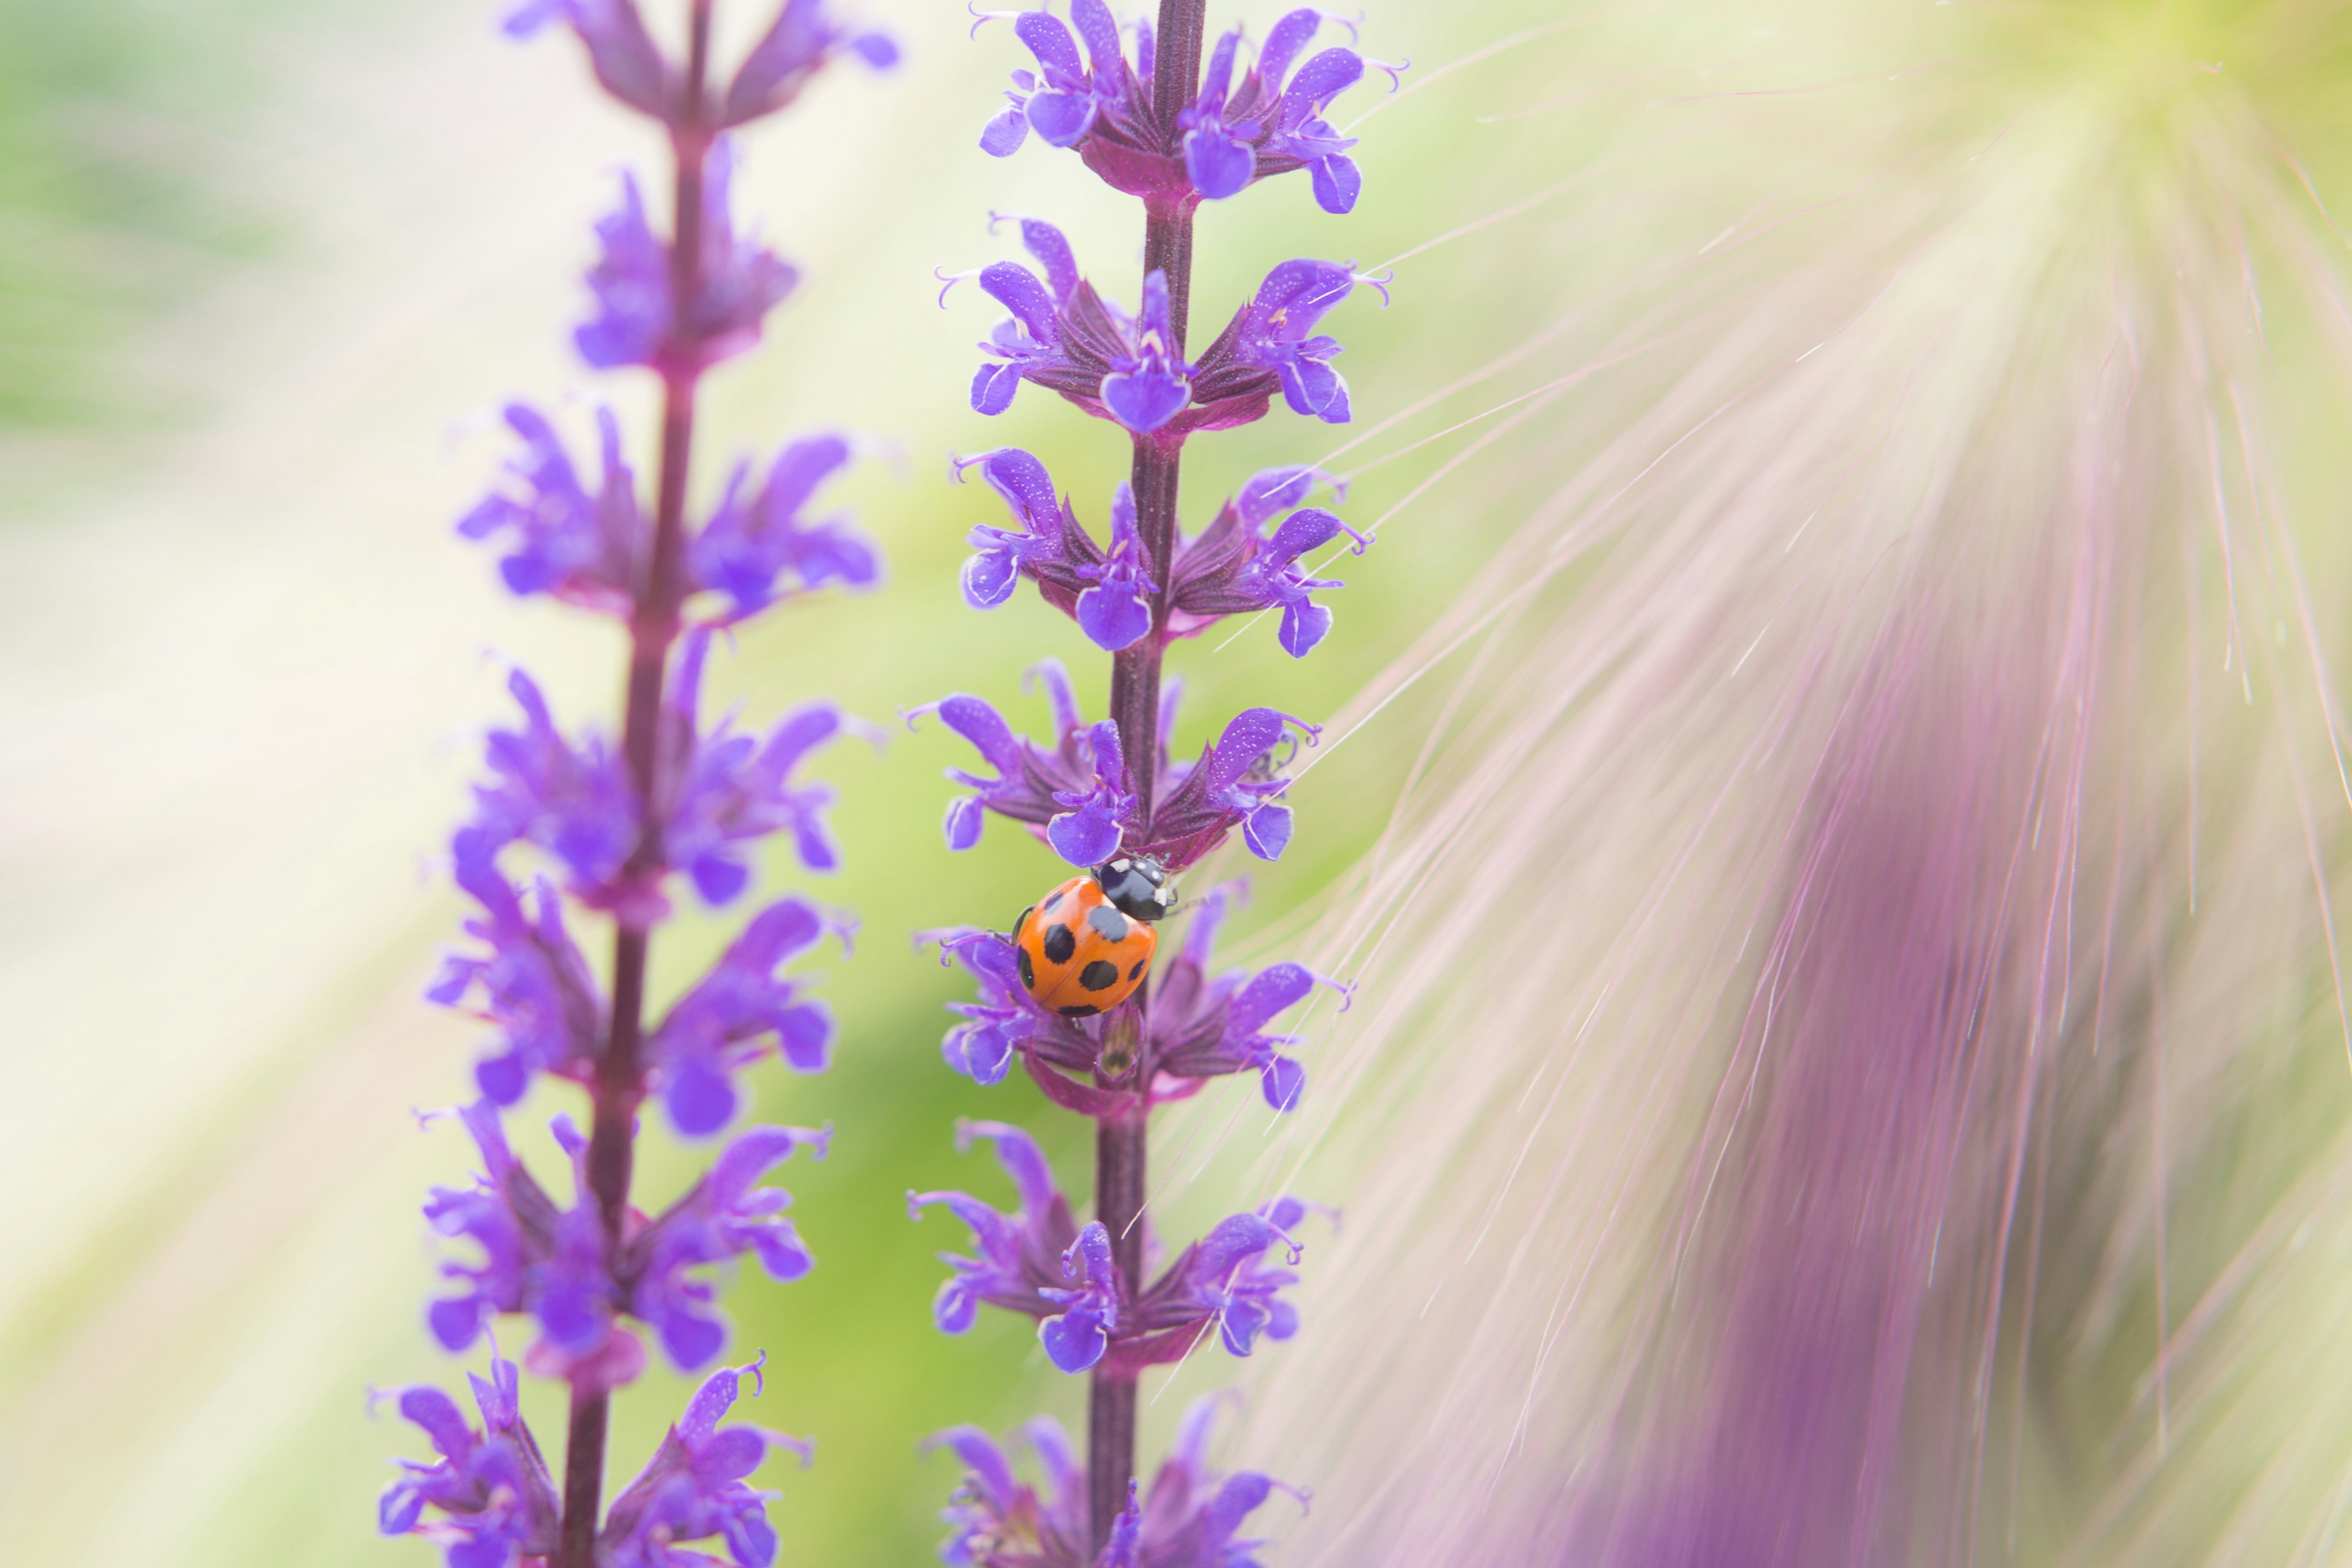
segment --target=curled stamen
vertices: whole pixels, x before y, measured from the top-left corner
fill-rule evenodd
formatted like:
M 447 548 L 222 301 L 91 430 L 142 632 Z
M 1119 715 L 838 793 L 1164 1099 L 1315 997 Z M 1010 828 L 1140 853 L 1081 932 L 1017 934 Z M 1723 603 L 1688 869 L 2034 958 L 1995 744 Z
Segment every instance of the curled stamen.
M 1394 281 L 1393 267 L 1385 267 L 1374 272 L 1360 274 L 1351 273 L 1352 281 L 1357 285 L 1369 288 L 1379 293 L 1381 300 L 1381 308 L 1386 309 L 1391 302 L 1389 286 Z
M 939 307 L 944 310 L 949 293 L 957 282 L 978 278 L 982 268 L 974 268 L 953 273 L 950 273 L 936 266 L 933 269 L 933 277 L 943 284 L 937 297 Z

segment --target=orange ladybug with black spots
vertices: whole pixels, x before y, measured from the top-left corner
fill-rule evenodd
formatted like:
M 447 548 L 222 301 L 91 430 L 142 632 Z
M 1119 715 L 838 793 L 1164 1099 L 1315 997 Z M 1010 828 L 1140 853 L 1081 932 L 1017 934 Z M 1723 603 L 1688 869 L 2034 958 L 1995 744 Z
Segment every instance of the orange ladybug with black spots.
M 1121 857 L 1058 886 L 1020 915 L 1013 932 L 1017 971 L 1024 986 L 1037 1001 L 1066 1017 L 1083 1018 L 1110 1010 L 1131 995 L 1148 973 L 1156 947 L 1155 922 L 1175 908 L 1177 894 L 1160 861 L 1148 857 Z

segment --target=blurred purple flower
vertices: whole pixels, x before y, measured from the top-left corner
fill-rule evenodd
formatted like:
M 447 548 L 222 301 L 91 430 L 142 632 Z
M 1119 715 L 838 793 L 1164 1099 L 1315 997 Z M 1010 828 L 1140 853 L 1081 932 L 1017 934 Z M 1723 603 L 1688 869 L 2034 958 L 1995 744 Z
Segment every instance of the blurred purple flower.
M 431 1463 L 400 1460 L 403 1475 L 386 1487 L 379 1501 L 379 1530 L 387 1536 L 416 1532 L 443 1546 L 448 1568 L 505 1568 L 520 1557 L 542 1556 L 555 1551 L 562 1506 L 548 1467 L 520 1412 L 517 1368 L 493 1354 L 488 1380 L 467 1374 L 482 1426 L 470 1427 L 455 1402 L 436 1387 L 415 1384 L 397 1393 L 399 1412 L 424 1430 L 440 1459 Z M 439 1516 L 425 1520 L 427 1507 Z
M 515 403 L 504 409 L 504 420 L 523 443 L 523 451 L 508 464 L 506 481 L 460 519 L 457 529 L 466 539 L 483 540 L 506 534 L 499 571 L 508 589 L 520 595 L 545 593 L 580 606 L 621 616 L 634 605 L 650 531 L 635 494 L 634 475 L 622 456 L 618 424 L 609 408 L 597 410 L 603 479 L 593 495 L 583 486 L 562 440 L 547 419 L 525 404 Z
M 822 1160 L 829 1143 L 830 1131 L 761 1125 L 748 1130 L 731 1142 L 709 1172 L 661 1215 L 634 1233 L 624 1249 L 622 1276 L 629 1281 L 627 1302 L 631 1313 L 655 1329 L 672 1360 L 683 1369 L 704 1364 L 725 1343 L 725 1321 L 709 1307 L 714 1291 L 707 1281 L 688 1277 L 688 1270 L 752 1253 L 772 1279 L 785 1284 L 804 1277 L 814 1260 L 782 1211 L 792 1202 L 788 1192 L 752 1184 L 801 1147 Z
M 1223 1395 L 1211 1394 L 1187 1408 L 1173 1447 L 1139 1506 L 1132 1496 L 1102 1556 L 1087 1552 L 1088 1500 L 1085 1470 L 1059 1424 L 1044 1416 L 1027 1424 L 1021 1435 L 1044 1470 L 1042 1489 L 1019 1480 L 1004 1447 L 978 1426 L 958 1426 L 934 1436 L 930 1446 L 950 1448 L 967 1469 L 942 1518 L 952 1529 L 940 1553 L 950 1568 L 1262 1568 L 1255 1542 L 1235 1539 L 1247 1518 L 1276 1490 L 1287 1491 L 1304 1506 L 1304 1495 L 1256 1471 L 1219 1477 L 1205 1463 L 1209 1433 Z
M 740 1568 L 766 1568 L 776 1557 L 777 1539 L 766 1518 L 766 1502 L 776 1494 L 755 1489 L 746 1483 L 774 1448 L 794 1452 L 805 1466 L 813 1457 L 813 1445 L 755 1426 L 718 1426 L 736 1399 L 741 1374 L 752 1374 L 758 1393 L 764 1357 L 742 1366 L 720 1369 L 701 1384 L 642 1471 L 613 1501 L 597 1542 L 596 1561 L 607 1568 L 714 1568 L 721 1560 L 703 1552 L 680 1550 L 676 1542 L 717 1539 L 724 1542 L 730 1559 Z
M 555 1117 L 550 1128 L 574 1167 L 575 1204 L 562 1210 L 510 1151 L 495 1107 L 484 1100 L 458 1113 L 479 1147 L 485 1169 L 470 1189 L 435 1188 L 424 1211 L 436 1234 L 474 1241 L 482 1254 L 478 1263 L 446 1262 L 442 1274 L 463 1287 L 459 1294 L 432 1302 L 427 1318 L 436 1340 L 452 1352 L 469 1347 L 496 1313 L 528 1312 L 536 1317 L 543 1338 L 529 1359 L 558 1376 L 612 1367 L 614 1314 L 625 1311 L 656 1329 L 673 1361 L 686 1369 L 707 1362 L 724 1344 L 724 1324 L 709 1309 L 710 1287 L 687 1271 L 752 1251 L 780 1282 L 801 1277 L 811 1263 L 789 1221 L 778 1217 L 789 1194 L 751 1184 L 798 1146 L 824 1147 L 826 1135 L 800 1129 L 755 1126 L 732 1142 L 709 1173 L 659 1217 L 649 1222 L 631 1210 L 614 1257 L 584 1179 L 585 1142 L 567 1117 Z M 626 1366 L 635 1355 L 630 1348 L 618 1359 Z
M 688 567 L 698 587 L 729 595 L 735 602 L 731 619 L 751 615 L 788 593 L 810 592 L 832 584 L 862 590 L 880 581 L 880 560 L 871 542 L 837 517 L 805 522 L 802 511 L 814 492 L 850 459 L 850 442 L 834 434 L 796 440 L 779 454 L 755 497 L 744 497 L 749 465 L 740 465 L 730 476 L 719 505 L 688 547 Z
M 1361 178 L 1346 152 L 1355 144 L 1321 118 L 1330 100 L 1361 79 L 1366 61 L 1351 48 L 1326 48 L 1291 76 L 1288 68 L 1314 37 L 1326 15 L 1312 9 L 1295 10 L 1277 21 L 1258 58 L 1236 84 L 1232 78 L 1242 35 L 1237 30 L 1219 39 L 1199 94 L 1170 127 L 1160 120 L 1152 102 L 1153 34 L 1149 22 L 1135 23 L 1138 48 L 1134 64 L 1123 58 L 1117 23 L 1103 0 L 1071 0 L 1076 32 L 1041 9 L 1017 13 L 1015 32 L 1037 60 L 1037 71 L 1015 70 L 1009 102 L 983 131 L 981 146 L 994 156 L 1009 156 L 1033 131 L 1052 146 L 1073 148 L 1105 182 L 1164 213 L 1236 195 L 1256 180 L 1308 167 L 1318 204 L 1336 215 L 1351 210 Z
M 1278 801 L 1289 782 L 1279 773 L 1298 743 L 1313 744 L 1321 729 L 1273 709 L 1258 708 L 1236 715 L 1194 764 L 1161 770 L 1163 780 L 1172 787 L 1154 809 L 1149 841 L 1131 847 L 1135 852 L 1157 856 L 1171 872 L 1192 865 L 1222 843 L 1234 826 L 1240 826 L 1246 848 L 1260 859 L 1276 860 L 1286 847 L 1292 833 L 1291 812 Z
M 831 705 L 814 704 L 780 721 L 764 741 L 734 732 L 728 719 L 703 731 L 698 725 L 699 687 L 709 639 L 707 629 L 690 634 L 666 698 L 658 735 L 667 798 L 656 803 L 661 858 L 651 865 L 639 860 L 638 807 L 625 763 L 609 743 L 593 733 L 575 745 L 558 728 L 538 687 L 518 669 L 509 686 L 524 712 L 522 730 L 491 731 L 485 750 L 491 778 L 476 787 L 476 813 L 461 838 L 478 854 L 522 839 L 541 846 L 565 866 L 572 892 L 584 902 L 644 925 L 667 909 L 661 887 L 671 869 L 684 870 L 706 902 L 723 905 L 741 892 L 751 879 L 744 849 L 752 839 L 789 829 L 802 861 L 813 870 L 830 870 L 838 861 L 823 818 L 832 793 L 823 784 L 793 785 L 791 774 L 808 753 L 840 732 L 844 719 Z
M 843 52 L 854 53 L 874 68 L 887 68 L 898 62 L 898 47 L 885 33 L 850 28 L 826 16 L 826 0 L 785 0 L 774 22 L 750 52 L 722 96 L 697 118 L 723 127 L 737 125 L 786 107 L 818 69 Z M 685 122 L 688 106 L 683 72 L 656 46 L 633 0 L 524 0 L 505 20 L 508 34 L 521 38 L 557 20 L 570 26 L 583 41 L 599 83 L 618 101 L 675 127 Z
M 575 346 L 585 362 L 596 369 L 643 364 L 672 376 L 715 363 L 757 344 L 763 317 L 798 283 L 798 270 L 734 227 L 730 193 L 737 158 L 732 144 L 723 138 L 715 143 L 704 165 L 698 279 L 693 297 L 681 311 L 674 300 L 670 250 L 651 230 L 635 180 L 625 174 L 621 206 L 596 226 L 604 251 L 587 277 L 596 312 L 574 332 Z
M 820 1002 L 803 998 L 800 985 L 776 973 L 782 964 L 814 945 L 830 928 L 847 940 L 845 929 L 798 899 L 787 899 L 769 907 L 753 919 L 715 966 L 672 1006 L 647 1043 L 646 1055 L 661 1079 L 660 1092 L 677 1131 L 691 1137 L 716 1131 L 732 1117 L 739 1102 L 734 1076 L 774 1049 L 795 1072 L 817 1073 L 828 1067 L 835 1026 L 830 1011 Z
M 1190 1093 L 1202 1079 L 1245 1071 L 1259 1073 L 1264 1099 L 1275 1110 L 1294 1110 L 1306 1085 L 1305 1067 L 1279 1048 L 1298 1043 L 1296 1037 L 1264 1032 L 1267 1022 L 1305 999 L 1319 983 L 1339 993 L 1345 1007 L 1349 988 L 1295 963 L 1277 963 L 1251 974 L 1231 970 L 1212 979 L 1207 973 L 1217 932 L 1241 889 L 1226 883 L 1194 901 L 1184 944 L 1173 962 L 1161 966 L 1145 1030 L 1141 1058 L 1155 1077 L 1155 1099 L 1168 1100 Z
M 464 930 L 483 944 L 482 952 L 449 953 L 427 992 L 429 1000 L 454 1008 L 478 994 L 480 1016 L 499 1027 L 500 1049 L 478 1063 L 476 1076 L 483 1093 L 500 1106 L 520 1100 L 534 1074 L 544 1071 L 575 1079 L 585 1077 L 607 1031 L 604 994 L 563 923 L 561 900 L 544 878 L 533 883 L 534 916 L 495 864 L 496 843 L 468 830 L 457 836 L 456 880 L 482 905 L 482 915 L 467 921 Z

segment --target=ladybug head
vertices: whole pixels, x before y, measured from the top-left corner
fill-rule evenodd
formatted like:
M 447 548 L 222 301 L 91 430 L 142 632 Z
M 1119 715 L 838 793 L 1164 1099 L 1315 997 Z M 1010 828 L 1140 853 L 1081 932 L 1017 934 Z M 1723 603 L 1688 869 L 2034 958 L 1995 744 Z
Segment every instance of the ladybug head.
M 1134 920 L 1150 923 L 1162 918 L 1174 910 L 1178 900 L 1177 889 L 1169 882 L 1163 864 L 1155 858 L 1119 856 L 1092 871 L 1108 903 Z

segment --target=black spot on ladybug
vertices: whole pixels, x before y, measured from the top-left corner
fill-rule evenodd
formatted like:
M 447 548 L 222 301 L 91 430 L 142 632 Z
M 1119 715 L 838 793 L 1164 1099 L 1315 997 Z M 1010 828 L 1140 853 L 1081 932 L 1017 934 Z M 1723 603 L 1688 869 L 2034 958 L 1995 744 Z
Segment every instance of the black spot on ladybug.
M 1118 968 L 1114 963 L 1097 959 L 1086 965 L 1079 974 L 1080 984 L 1088 991 L 1103 991 L 1118 983 L 1119 976 Z
M 1114 942 L 1123 941 L 1128 933 L 1128 918 L 1117 910 L 1103 905 L 1098 905 L 1088 910 L 1087 917 L 1087 923 L 1106 939 Z
M 1139 979 L 1144 970 L 1147 961 L 1139 958 L 1129 969 L 1128 977 L 1130 981 Z
M 1019 976 L 1024 987 L 1034 989 L 1036 984 L 1033 962 L 1026 947 L 1016 947 L 1016 964 Z
M 1097 1015 L 1101 1009 L 1092 1005 L 1076 1005 L 1058 1007 L 1056 1011 L 1065 1018 L 1080 1019 Z
M 1045 956 L 1051 962 L 1056 964 L 1067 963 L 1075 954 L 1076 941 L 1074 931 L 1067 925 L 1055 925 L 1048 928 L 1044 934 L 1042 946 Z
M 1044 911 L 1050 914 L 1058 905 L 1062 901 L 1063 894 L 1058 889 L 1045 899 L 1042 906 Z

